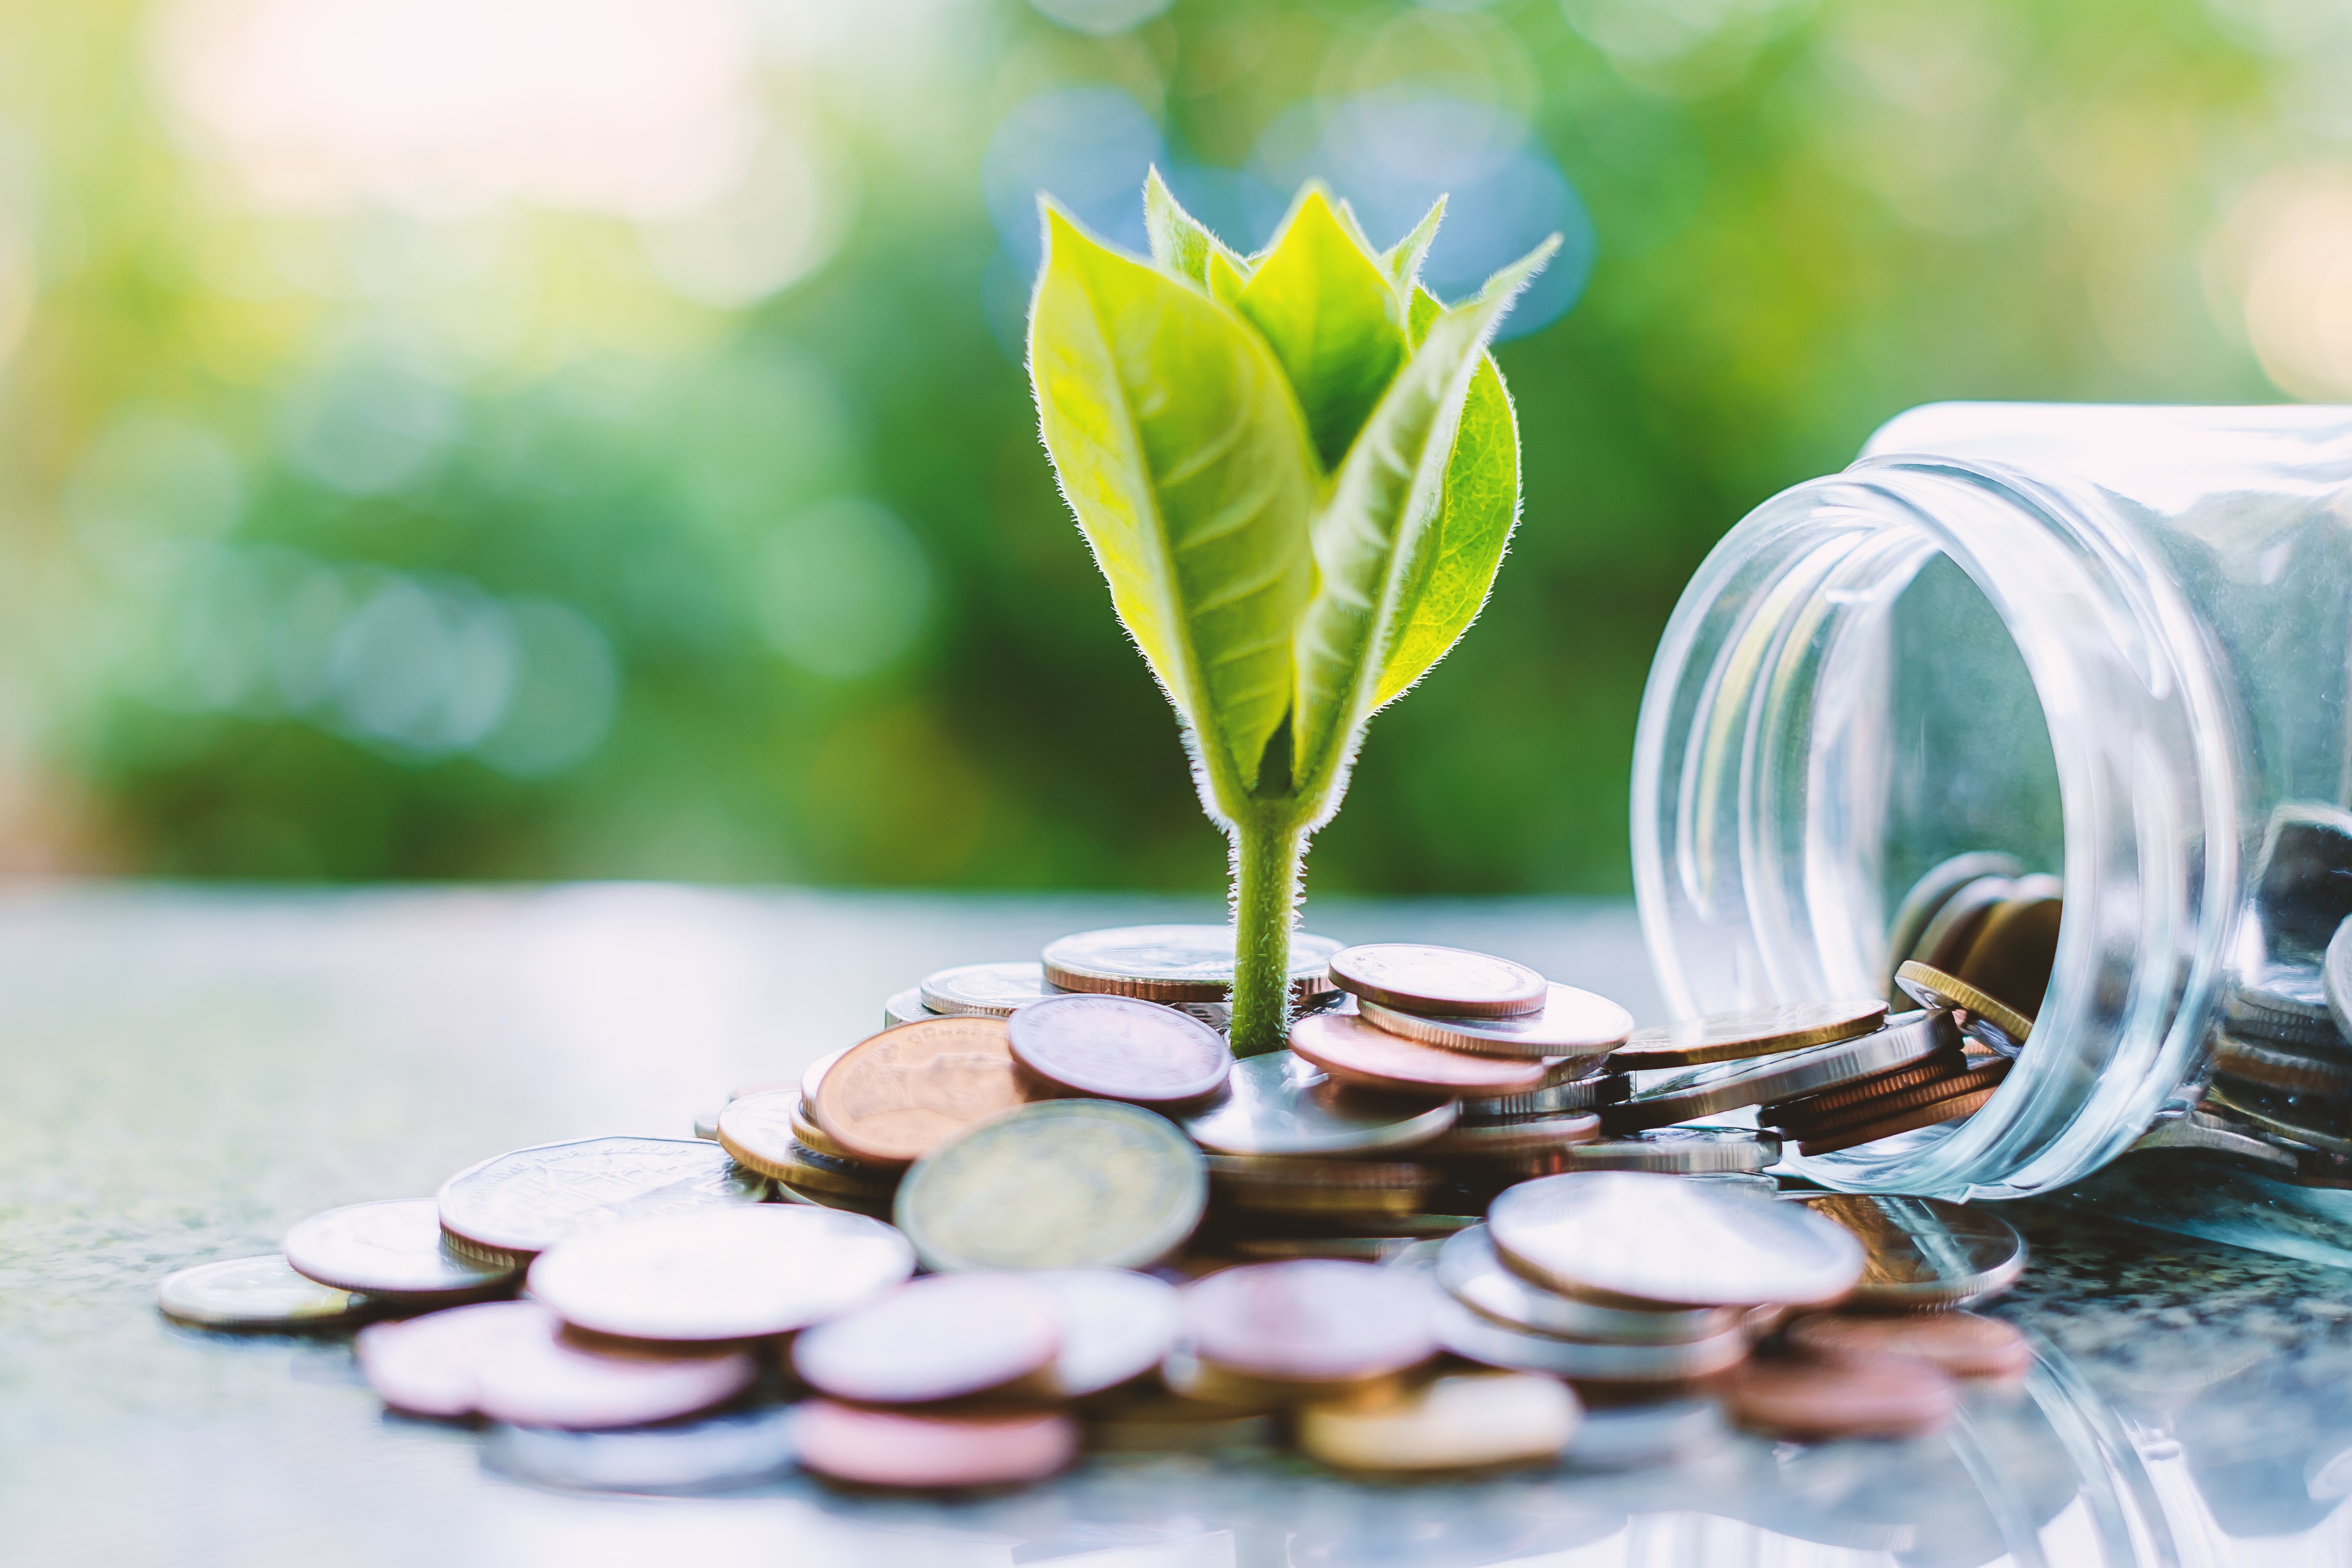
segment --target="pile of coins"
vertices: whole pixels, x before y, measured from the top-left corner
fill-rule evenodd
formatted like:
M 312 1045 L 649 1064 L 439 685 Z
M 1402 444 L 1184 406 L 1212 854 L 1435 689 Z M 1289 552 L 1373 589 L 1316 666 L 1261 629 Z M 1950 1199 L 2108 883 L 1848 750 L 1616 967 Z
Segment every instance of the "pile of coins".
M 718 1484 L 800 1468 L 856 1485 L 948 1489 L 1038 1480 L 1093 1449 L 1225 1450 L 1286 1441 L 1326 1464 L 1364 1471 L 1454 1470 L 1629 1453 L 1625 1412 L 1700 1403 L 1755 1429 L 1790 1437 L 1926 1431 L 1951 1412 L 1954 1376 L 2014 1375 L 2026 1353 L 2013 1329 L 1953 1309 L 2000 1292 L 2023 1267 L 2023 1243 L 2000 1220 L 1933 1200 L 1779 1194 L 1774 1132 L 1742 1127 L 1605 1126 L 1681 1103 L 1643 1089 L 1627 1052 L 1744 1047 L 1824 1126 L 1863 1067 L 1884 1090 L 1885 1055 L 1933 1044 L 1903 1065 L 1958 1054 L 1949 1014 L 1933 1026 L 1843 1006 L 1834 1038 L 1760 1052 L 1753 1025 L 1721 1021 L 1645 1045 L 1617 1005 L 1498 958 L 1445 948 L 1299 940 L 1292 1049 L 1235 1061 L 1219 1026 L 1233 961 L 1229 929 L 1156 926 L 1064 938 L 1037 963 L 950 969 L 890 1003 L 888 1026 L 787 1081 L 739 1089 L 696 1139 L 604 1137 L 509 1152 L 452 1175 L 434 1198 L 352 1205 L 297 1224 L 279 1256 L 198 1266 L 163 1282 L 166 1314 L 213 1330 L 355 1327 L 359 1365 L 389 1407 L 420 1416 L 491 1423 L 490 1462 L 556 1484 L 637 1488 Z M 1831 1079 L 1785 1068 L 1842 1051 Z

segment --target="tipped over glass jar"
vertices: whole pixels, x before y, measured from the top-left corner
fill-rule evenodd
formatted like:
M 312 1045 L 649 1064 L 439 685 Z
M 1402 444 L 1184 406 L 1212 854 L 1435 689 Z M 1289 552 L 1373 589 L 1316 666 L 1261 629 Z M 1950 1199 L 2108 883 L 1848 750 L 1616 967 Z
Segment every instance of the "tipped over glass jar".
M 2352 901 L 2352 407 L 2184 408 L 1948 404 L 1909 411 L 1880 429 L 1851 468 L 1783 491 L 1739 521 L 1698 568 L 1662 638 L 1641 710 L 1632 798 L 1636 889 L 1648 946 L 1669 1004 L 1685 1016 L 1818 997 L 1880 994 L 1949 901 L 2063 900 L 2028 1043 L 1990 1101 L 1963 1119 L 1792 1163 L 1831 1188 L 2015 1197 L 2072 1184 L 2134 1147 L 2217 1150 L 2315 1213 L 2342 1209 L 2345 1258 L 2352 1261 L 2352 1046 L 2325 1003 L 2324 955 Z M 1948 942 L 1967 909 L 1937 929 Z

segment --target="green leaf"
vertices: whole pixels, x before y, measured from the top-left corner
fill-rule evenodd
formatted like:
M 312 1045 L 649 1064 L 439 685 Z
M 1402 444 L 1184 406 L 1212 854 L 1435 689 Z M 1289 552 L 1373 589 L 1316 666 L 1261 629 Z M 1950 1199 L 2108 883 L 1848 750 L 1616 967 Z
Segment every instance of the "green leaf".
M 1422 296 L 1427 293 L 1416 288 L 1419 272 L 1440 226 L 1446 205 L 1446 196 L 1440 195 L 1421 221 L 1381 258 L 1382 267 L 1400 291 L 1412 290 Z M 1433 306 L 1436 304 L 1433 296 L 1428 296 Z
M 1220 251 L 1209 256 L 1207 266 L 1207 286 L 1212 296 L 1228 306 L 1236 306 L 1248 277 L 1242 269 L 1243 264 Z
M 1513 404 L 1492 356 L 1482 354 L 1471 380 L 1445 472 L 1442 501 L 1428 546 L 1417 552 L 1416 580 L 1405 586 L 1400 599 L 1412 608 L 1382 666 L 1371 705 L 1378 710 L 1406 690 L 1451 648 L 1483 608 L 1517 521 L 1519 503 L 1520 456 Z
M 1398 290 L 1320 187 L 1310 185 L 1301 195 L 1270 250 L 1260 258 L 1234 303 L 1273 346 L 1307 415 L 1316 449 L 1327 469 L 1336 468 L 1409 353 L 1403 301 Z
M 1247 266 L 1207 228 L 1184 210 L 1154 166 L 1148 171 L 1144 193 L 1146 228 L 1152 258 L 1160 268 L 1203 287 L 1212 287 L 1210 273 L 1213 263 L 1220 259 L 1238 277 L 1246 275 Z
M 1287 718 L 1293 691 L 1292 634 L 1316 584 L 1308 527 L 1320 485 L 1304 420 L 1273 352 L 1235 313 L 1193 288 L 1095 240 L 1055 207 L 1045 204 L 1046 254 L 1031 315 L 1030 366 L 1044 436 L 1064 491 L 1108 581 L 1119 616 L 1192 732 L 1217 798 L 1240 799 L 1255 782 L 1267 742 Z
M 1484 344 L 1511 300 L 1558 246 L 1556 238 L 1496 276 L 1475 300 L 1436 315 L 1418 349 L 1387 391 L 1334 480 L 1331 498 L 1314 528 L 1313 546 L 1321 581 L 1300 625 L 1294 745 L 1301 795 L 1328 795 L 1339 782 L 1361 726 L 1374 708 L 1395 650 L 1412 625 L 1416 598 L 1438 579 L 1437 563 L 1427 556 L 1439 543 L 1446 480 L 1472 383 L 1484 360 Z

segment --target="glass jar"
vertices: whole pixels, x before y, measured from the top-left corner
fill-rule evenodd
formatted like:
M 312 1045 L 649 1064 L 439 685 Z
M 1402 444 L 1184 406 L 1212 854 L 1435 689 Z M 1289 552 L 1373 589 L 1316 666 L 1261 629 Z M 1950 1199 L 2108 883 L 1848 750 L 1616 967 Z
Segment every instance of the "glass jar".
M 1701 564 L 1667 626 L 1643 696 L 1633 770 L 1633 833 L 1637 895 L 1648 948 L 1668 1001 L 1684 1016 L 1777 1002 L 1885 991 L 1894 911 L 1921 874 L 1955 856 L 1991 850 L 2063 881 L 2063 911 L 2051 977 L 2028 1045 L 1990 1103 L 1969 1119 L 1790 1163 L 1826 1186 L 1971 1197 L 2022 1196 L 2074 1182 L 2137 1143 L 2244 1144 L 2279 1175 L 2324 1184 L 2352 1163 L 2279 1140 L 2205 1107 L 2215 1026 L 2234 996 L 2316 1006 L 2319 952 L 2352 900 L 2352 408 L 2181 408 L 1948 404 L 1911 410 L 1880 429 L 1851 468 L 1776 495 L 1739 522 Z M 2328 1036 L 2352 1082 L 2352 1047 Z M 2318 835 L 2318 870 L 2296 859 Z

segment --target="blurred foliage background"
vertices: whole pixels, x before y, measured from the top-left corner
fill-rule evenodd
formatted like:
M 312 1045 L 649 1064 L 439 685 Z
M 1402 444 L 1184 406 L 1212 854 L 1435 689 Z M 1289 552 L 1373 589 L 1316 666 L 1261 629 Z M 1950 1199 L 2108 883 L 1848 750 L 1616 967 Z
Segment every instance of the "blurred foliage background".
M 1485 621 L 1412 699 L 1375 724 L 1347 807 L 1313 857 L 1318 889 L 1622 890 L 1628 757 L 1643 671 L 1680 585 L 1715 537 L 1776 488 L 1840 466 L 1886 416 L 1939 397 L 2216 401 L 2352 395 L 2352 10 L 2338 0 L 0 0 L 0 866 L 238 878 L 640 876 L 983 886 L 1220 887 L 1223 848 L 1193 802 L 1175 731 L 1055 493 L 1017 355 L 1040 187 L 1139 247 L 1139 180 L 1150 161 L 1235 244 L 1259 245 L 1299 178 L 1327 177 L 1385 244 L 1441 189 L 1454 201 L 1430 271 L 1449 295 L 1554 227 L 1570 244 L 1500 348 L 1527 440 L 1524 523 Z

